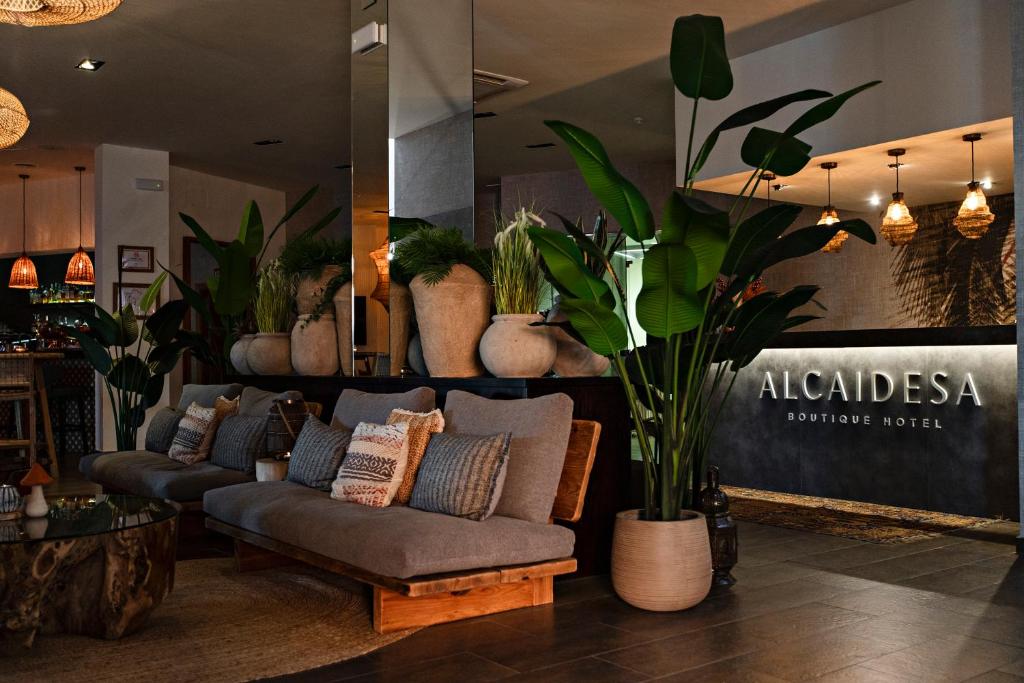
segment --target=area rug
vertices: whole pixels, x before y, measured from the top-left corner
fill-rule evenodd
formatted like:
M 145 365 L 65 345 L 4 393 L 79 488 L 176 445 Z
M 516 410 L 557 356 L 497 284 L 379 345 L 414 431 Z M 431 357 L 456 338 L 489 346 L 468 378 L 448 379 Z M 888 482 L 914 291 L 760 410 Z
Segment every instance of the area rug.
M 291 673 L 322 666 L 364 654 L 401 639 L 414 631 L 381 635 L 372 630 L 370 598 L 355 583 L 310 567 L 292 567 L 239 574 L 229 559 L 188 560 L 177 564 L 174 590 L 154 612 L 144 630 L 119 641 L 107 641 L 80 636 L 56 635 L 38 637 L 32 651 L 0 660 L 0 681 L 33 681 L 107 680 L 185 683 L 191 681 L 239 682 Z
M 731 501 L 731 511 L 733 519 L 878 543 L 902 543 L 920 540 L 956 531 L 979 528 L 994 523 L 998 520 L 949 514 L 875 504 L 723 486 Z

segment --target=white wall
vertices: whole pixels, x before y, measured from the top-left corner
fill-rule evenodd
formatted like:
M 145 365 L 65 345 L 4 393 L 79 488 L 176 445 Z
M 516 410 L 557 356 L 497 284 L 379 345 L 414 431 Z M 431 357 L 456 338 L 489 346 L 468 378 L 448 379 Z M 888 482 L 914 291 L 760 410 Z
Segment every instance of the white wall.
M 731 96 L 719 102 L 700 101 L 697 147 L 711 128 L 733 112 L 751 104 L 805 88 L 819 88 L 836 93 L 878 78 L 884 83 L 852 99 L 832 120 L 800 136 L 813 147 L 816 156 L 1011 116 L 1012 112 L 1010 50 L 1010 0 L 916 0 L 732 60 L 735 88 Z M 724 134 L 700 177 L 712 178 L 744 170 L 739 153 L 745 129 Z M 676 92 L 677 179 L 682 179 L 691 109 L 691 102 Z M 757 125 L 781 131 L 807 106 L 796 105 Z
M 74 251 L 79 245 L 79 177 L 72 167 L 65 176 L 28 179 L 26 190 L 26 248 L 29 254 Z M 22 181 L 15 176 L 0 186 L 0 256 L 20 255 L 22 251 Z M 90 168 L 83 176 L 82 201 L 82 244 L 88 249 L 92 248 L 94 240 L 94 173 Z

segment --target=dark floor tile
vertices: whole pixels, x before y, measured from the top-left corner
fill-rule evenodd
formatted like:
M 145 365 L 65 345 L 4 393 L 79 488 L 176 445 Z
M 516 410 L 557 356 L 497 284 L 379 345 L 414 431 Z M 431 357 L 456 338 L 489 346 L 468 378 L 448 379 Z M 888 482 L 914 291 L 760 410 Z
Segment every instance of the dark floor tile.
M 585 681 L 589 683 L 629 683 L 648 680 L 649 677 L 641 673 L 624 668 L 603 660 L 594 658 L 586 658 L 549 667 L 515 675 L 501 681 L 509 683 L 575 683 L 579 681 Z
M 737 665 L 775 676 L 788 681 L 801 681 L 815 678 L 880 656 L 895 651 L 899 645 L 861 636 L 840 632 L 825 632 L 799 639 L 777 643 L 753 653 L 741 656 L 736 661 Z
M 691 669 L 657 679 L 658 683 L 788 683 L 782 679 L 755 670 L 747 669 L 737 665 L 734 660 L 726 660 Z
M 784 561 L 755 567 L 745 567 L 740 563 L 734 568 L 733 573 L 737 580 L 746 587 L 755 588 L 785 583 L 798 579 L 808 580 L 821 571 L 815 568 L 792 562 Z
M 973 551 L 954 548 L 939 548 L 845 569 L 843 573 L 873 580 L 887 582 L 896 582 L 975 562 L 985 557 Z
M 555 581 L 555 593 L 558 604 L 563 605 L 579 601 L 612 596 L 613 592 L 609 575 L 600 575 L 571 579 Z
M 952 595 L 956 595 L 999 583 L 1005 575 L 1005 571 L 995 568 L 972 565 L 964 565 L 927 574 L 900 581 L 900 585 L 927 591 Z
M 907 683 L 908 679 L 878 672 L 859 665 L 856 665 L 828 673 L 822 676 L 811 679 L 814 683 Z
M 819 603 L 809 604 L 774 612 L 744 620 L 740 623 L 746 631 L 755 636 L 775 641 L 801 638 L 816 633 L 845 626 L 871 618 L 871 615 Z
M 1021 683 L 1024 679 L 1015 675 L 1003 672 L 997 670 L 993 670 L 972 678 L 968 679 L 967 683 Z
M 864 544 L 806 556 L 795 556 L 792 561 L 827 570 L 842 570 L 891 559 L 920 553 L 940 548 L 953 546 L 965 542 L 963 539 L 955 539 L 947 537 L 939 537 L 934 539 L 913 543 L 891 544 Z
M 962 636 L 951 636 L 930 641 L 863 662 L 865 667 L 888 674 L 932 681 L 961 681 L 1013 662 L 1024 654 L 1024 650 L 984 640 Z
M 470 653 L 463 653 L 413 665 L 376 671 L 364 675 L 341 680 L 353 683 L 408 683 L 412 681 L 419 683 L 449 683 L 456 680 L 485 682 L 503 679 L 515 673 L 508 668 Z
M 510 640 L 504 640 L 472 648 L 472 652 L 521 672 L 542 668 L 634 645 L 645 640 L 642 636 L 599 623 L 577 624 L 574 628 L 559 629 L 539 634 L 532 634 Z
M 944 623 L 923 623 L 905 620 L 898 612 L 890 615 L 876 616 L 841 627 L 830 633 L 835 637 L 851 636 L 871 638 L 893 646 L 893 649 L 900 649 L 954 634 Z

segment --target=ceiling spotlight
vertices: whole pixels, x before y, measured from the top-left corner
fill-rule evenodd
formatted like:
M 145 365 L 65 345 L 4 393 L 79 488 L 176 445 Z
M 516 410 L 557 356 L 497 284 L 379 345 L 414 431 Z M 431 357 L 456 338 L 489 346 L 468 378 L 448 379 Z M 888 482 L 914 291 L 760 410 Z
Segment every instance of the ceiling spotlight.
M 86 58 L 78 63 L 75 68 L 79 70 L 94 72 L 97 71 L 105 65 L 105 61 Z
M 881 197 L 876 193 L 872 194 L 868 201 L 869 201 L 870 205 L 875 206 L 879 206 L 881 203 Z
M 280 139 L 265 139 L 253 142 L 254 145 L 259 146 L 267 146 L 281 144 L 284 142 Z
M 986 178 L 981 181 L 981 185 L 983 189 L 988 190 L 992 189 L 993 182 L 990 178 Z
M 555 144 L 551 142 L 547 142 L 543 143 L 537 143 L 525 145 L 526 149 L 539 149 L 555 147 Z

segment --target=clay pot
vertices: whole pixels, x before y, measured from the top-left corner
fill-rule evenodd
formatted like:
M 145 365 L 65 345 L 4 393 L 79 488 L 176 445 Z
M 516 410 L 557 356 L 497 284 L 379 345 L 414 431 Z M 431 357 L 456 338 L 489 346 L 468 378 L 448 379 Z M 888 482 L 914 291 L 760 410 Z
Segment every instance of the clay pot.
M 601 376 L 607 371 L 610 365 L 610 359 L 594 352 L 562 329 L 555 327 L 549 327 L 549 333 L 556 343 L 557 351 L 555 360 L 552 367 L 555 374 L 561 377 L 574 377 Z M 547 322 L 562 322 L 567 320 L 567 316 L 560 311 L 557 304 L 548 312 Z
M 352 338 L 352 285 L 350 281 L 338 289 L 334 296 L 333 300 L 335 311 L 335 318 L 337 353 L 342 375 L 347 376 L 353 376 L 354 352 Z
M 246 358 L 252 372 L 261 375 L 289 375 L 293 372 L 290 349 L 291 344 L 290 333 L 286 332 L 279 333 L 260 333 L 255 335 L 248 348 Z
M 478 352 L 479 342 L 488 326 L 492 288 L 479 273 L 466 265 L 458 264 L 444 280 L 433 286 L 428 286 L 421 276 L 416 276 L 410 286 L 421 337 L 424 359 L 431 377 L 474 377 L 485 373 Z
M 254 374 L 248 363 L 247 356 L 248 348 L 255 337 L 254 333 L 241 336 L 232 346 L 229 353 L 229 358 L 232 365 L 237 373 L 243 375 L 247 375 Z
M 301 276 L 296 287 L 296 307 L 299 315 L 307 315 L 315 312 L 316 307 L 321 299 L 329 281 L 341 273 L 342 267 L 334 265 L 329 265 L 324 267 L 319 277 Z
M 389 336 L 390 374 L 394 376 L 400 376 L 402 370 L 406 363 L 410 336 L 410 331 L 413 309 L 412 295 L 409 287 L 391 281 L 389 294 L 390 312 L 390 332 Z
M 538 314 L 504 314 L 492 316 L 492 323 L 487 329 L 480 342 L 480 355 L 487 370 L 497 377 L 539 377 L 545 375 L 550 369 L 555 360 L 557 348 L 555 341 L 548 332 L 548 328 L 541 326 L 531 327 L 531 323 L 540 322 L 544 319 Z
M 617 513 L 614 529 L 611 568 L 613 586 L 619 597 L 632 606 L 651 611 L 676 611 L 690 608 L 700 603 L 710 591 L 712 575 L 712 563 L 707 526 L 704 516 L 698 512 L 684 511 L 682 520 L 674 521 L 648 521 L 640 519 L 640 510 L 630 510 Z
M 415 374 L 425 377 L 429 375 L 423 356 L 421 338 L 419 334 L 415 334 L 410 341 L 407 352 L 407 361 L 409 366 Z
M 329 376 L 337 373 L 339 366 L 338 346 L 335 320 L 333 315 L 324 314 L 317 320 L 312 320 L 310 315 L 300 315 L 291 333 L 291 364 L 298 375 L 318 376 Z

